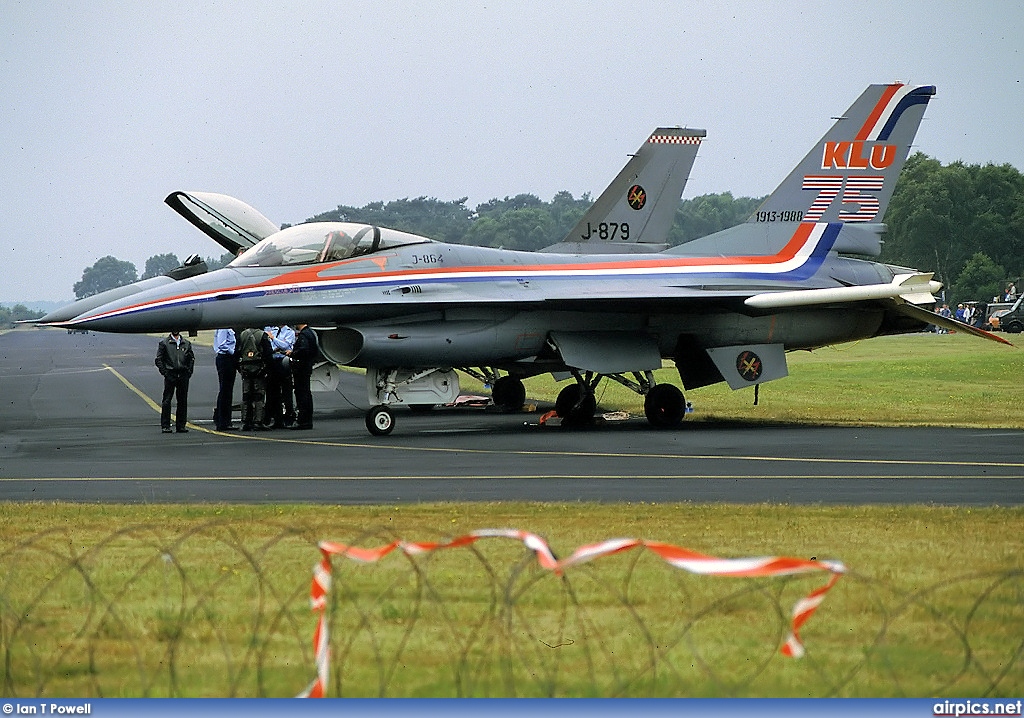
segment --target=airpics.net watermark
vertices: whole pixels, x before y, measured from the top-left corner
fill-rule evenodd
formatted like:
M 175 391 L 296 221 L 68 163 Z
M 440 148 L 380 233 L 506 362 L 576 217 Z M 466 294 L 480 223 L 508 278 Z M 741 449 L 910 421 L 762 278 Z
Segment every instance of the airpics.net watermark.
M 948 716 L 969 718 L 975 716 L 1022 716 L 1022 700 L 1012 701 L 977 701 L 969 700 L 953 701 L 947 700 L 935 703 L 933 709 L 933 716 Z

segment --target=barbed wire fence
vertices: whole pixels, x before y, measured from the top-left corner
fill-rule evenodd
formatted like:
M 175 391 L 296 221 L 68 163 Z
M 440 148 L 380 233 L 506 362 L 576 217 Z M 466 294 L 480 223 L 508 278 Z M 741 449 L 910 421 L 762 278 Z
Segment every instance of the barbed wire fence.
M 516 542 L 468 543 L 457 551 L 396 553 L 371 565 L 335 557 L 323 615 L 331 640 L 326 696 L 508 697 L 839 696 L 1015 696 L 1024 690 L 1024 571 L 1017 569 L 960 573 L 928 586 L 908 587 L 849 569 L 802 631 L 807 655 L 796 661 L 779 653 L 792 628 L 792 608 L 822 582 L 813 576 L 723 578 L 678 571 L 647 550 L 618 554 L 558 572 L 542 569 L 532 550 Z M 216 520 L 183 528 L 147 524 L 123 528 L 85 546 L 70 528 L 49 529 L 0 547 L 0 692 L 9 697 L 89 697 L 294 696 L 310 683 L 321 664 L 314 648 L 317 617 L 310 607 L 310 586 L 322 536 L 294 526 Z M 349 546 L 374 546 L 404 539 L 383 530 L 331 530 Z

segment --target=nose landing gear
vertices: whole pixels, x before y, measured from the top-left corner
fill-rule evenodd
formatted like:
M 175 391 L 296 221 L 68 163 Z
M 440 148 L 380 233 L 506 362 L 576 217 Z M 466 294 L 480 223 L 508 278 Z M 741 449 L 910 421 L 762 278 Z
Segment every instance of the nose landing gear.
M 379 405 L 370 409 L 367 413 L 365 419 L 365 423 L 366 427 L 371 434 L 375 436 L 385 436 L 390 434 L 393 430 L 395 421 L 394 416 L 390 409 L 384 405 Z

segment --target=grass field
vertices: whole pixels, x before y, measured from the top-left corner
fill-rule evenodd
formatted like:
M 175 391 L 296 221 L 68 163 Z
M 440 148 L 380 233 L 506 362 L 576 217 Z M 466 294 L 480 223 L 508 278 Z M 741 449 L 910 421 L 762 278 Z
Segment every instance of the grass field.
M 641 551 L 600 559 L 556 577 L 540 569 L 520 544 L 503 540 L 411 559 L 395 554 L 371 566 L 334 558 L 335 580 L 329 606 L 333 655 L 330 696 L 1016 696 L 1024 689 L 1024 508 L 994 508 L 528 504 L 493 503 L 366 507 L 260 506 L 104 506 L 0 504 L 0 647 L 6 658 L 0 691 L 6 696 L 285 696 L 297 694 L 314 676 L 309 586 L 320 538 L 374 548 L 397 537 L 413 541 L 441 540 L 480 528 L 518 527 L 547 537 L 556 553 L 565 557 L 577 546 L 616 536 L 657 540 L 722 557 L 773 555 L 841 559 L 849 568 L 801 632 L 808 654 L 798 661 L 779 655 L 794 602 L 825 583 L 824 576 L 742 579 L 691 575 Z
M 642 552 L 617 555 L 567 572 L 563 580 L 540 571 L 524 547 L 506 541 L 412 559 L 394 555 L 371 567 L 336 559 L 331 604 L 333 666 L 329 695 L 410 696 L 1020 696 L 1024 685 L 1024 507 L 894 507 L 746 506 L 675 504 L 440 504 L 366 507 L 330 506 L 139 506 L 0 503 L 0 693 L 9 696 L 285 696 L 297 694 L 314 676 L 309 585 L 319 539 L 374 546 L 396 538 L 418 541 L 440 540 L 480 528 L 514 527 L 544 535 L 562 556 L 582 544 L 622 536 L 661 541 L 724 557 L 775 555 L 839 559 L 850 568 L 802 631 L 808 656 L 796 661 L 778 655 L 794 602 L 824 583 L 822 578 L 730 579 L 685 574 Z M 757 407 L 751 393 L 711 387 L 687 395 L 697 410 L 687 421 L 851 423 L 1023 428 L 1024 352 L 960 336 L 919 335 L 876 340 L 790 356 L 791 377 L 763 386 Z M 599 398 L 602 409 L 643 412 L 635 395 L 612 384 Z M 537 379 L 527 382 L 531 398 L 553 401 L 556 385 Z
M 804 423 L 1024 428 L 1024 350 L 959 334 L 938 335 L 922 333 L 874 339 L 788 355 L 790 376 L 761 386 L 758 405 L 754 406 L 754 389 L 732 391 L 723 383 L 686 393 L 695 410 L 686 420 L 709 421 L 799 422 Z M 642 397 L 608 380 L 598 387 L 599 406 L 606 410 L 624 410 L 643 415 Z M 552 402 L 560 387 L 541 376 L 527 381 L 529 397 Z M 659 371 L 658 380 L 679 384 L 679 376 L 673 368 Z

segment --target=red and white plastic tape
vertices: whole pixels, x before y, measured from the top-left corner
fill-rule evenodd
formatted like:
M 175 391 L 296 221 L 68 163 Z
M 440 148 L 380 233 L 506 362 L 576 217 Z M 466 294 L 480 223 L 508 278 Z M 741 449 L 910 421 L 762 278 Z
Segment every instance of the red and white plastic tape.
M 326 692 L 330 658 L 328 633 L 325 612 L 331 577 L 331 557 L 336 555 L 364 563 L 374 563 L 397 549 L 408 555 L 420 555 L 443 549 L 465 547 L 485 538 L 505 538 L 518 540 L 535 553 L 540 566 L 559 575 L 567 568 L 601 557 L 641 547 L 654 552 L 668 564 L 695 574 L 740 577 L 771 577 L 824 571 L 831 575 L 827 583 L 797 602 L 792 611 L 791 632 L 780 650 L 784 655 L 796 658 L 803 656 L 804 649 L 799 637 L 799 629 L 813 614 L 846 569 L 842 562 L 830 560 L 811 560 L 787 557 L 718 558 L 673 545 L 637 539 L 619 538 L 582 546 L 566 559 L 557 559 L 545 540 L 536 534 L 513 529 L 480 529 L 444 542 L 413 543 L 398 540 L 376 548 L 362 548 L 326 541 L 319 543 L 322 558 L 314 568 L 310 599 L 312 610 L 319 615 L 313 640 L 317 677 L 298 697 L 323 697 Z

